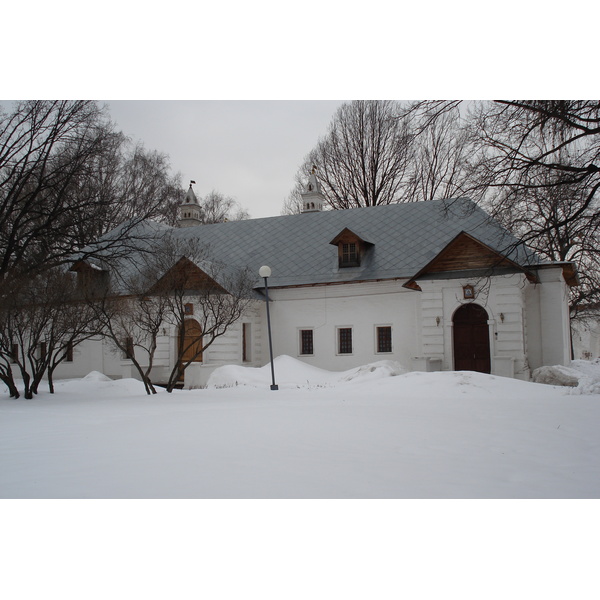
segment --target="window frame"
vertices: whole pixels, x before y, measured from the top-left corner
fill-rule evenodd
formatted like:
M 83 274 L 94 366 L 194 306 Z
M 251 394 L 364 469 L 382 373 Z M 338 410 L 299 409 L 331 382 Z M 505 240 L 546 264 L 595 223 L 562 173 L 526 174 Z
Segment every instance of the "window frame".
M 314 328 L 308 327 L 298 328 L 298 356 L 314 356 Z M 304 348 L 304 343 L 303 336 L 304 332 L 310 332 L 310 345 L 311 353 L 303 352 Z
M 243 322 L 241 336 L 242 334 L 242 363 L 248 363 L 252 361 L 252 327 L 250 322 Z
M 379 355 L 384 354 L 393 354 L 393 328 L 391 324 L 378 324 L 374 326 L 375 346 L 375 354 Z M 380 350 L 380 330 L 384 329 L 389 329 L 389 350 Z
M 336 355 L 341 356 L 350 356 L 354 354 L 353 326 L 337 326 L 336 329 Z M 342 351 L 342 345 L 347 342 L 342 342 L 342 331 L 349 331 L 350 351 Z
M 73 343 L 70 339 L 67 343 L 65 354 L 65 362 L 74 362 L 74 347 Z
M 128 336 L 123 339 L 123 345 L 124 349 L 123 351 L 122 360 L 126 361 L 131 360 L 135 357 L 135 346 L 133 337 Z
M 360 240 L 356 239 L 346 239 L 340 241 L 338 245 L 338 268 L 345 268 L 358 267 L 361 265 L 362 249 Z

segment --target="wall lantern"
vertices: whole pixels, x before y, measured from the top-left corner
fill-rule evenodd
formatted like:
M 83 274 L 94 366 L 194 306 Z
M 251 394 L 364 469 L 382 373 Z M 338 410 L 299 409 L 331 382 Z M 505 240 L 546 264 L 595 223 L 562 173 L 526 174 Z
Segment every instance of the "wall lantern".
M 268 279 L 271 275 L 271 268 L 265 265 L 259 269 L 259 276 L 264 279 L 266 305 L 267 319 L 268 331 L 269 345 L 270 357 L 272 380 L 271 390 L 278 390 L 278 387 L 275 383 L 274 366 L 272 344 L 269 301 L 268 290 Z
M 504 313 L 500 313 L 500 319 L 503 324 L 505 319 Z
M 439 327 L 441 320 L 441 319 L 438 315 L 436 318 L 436 325 Z

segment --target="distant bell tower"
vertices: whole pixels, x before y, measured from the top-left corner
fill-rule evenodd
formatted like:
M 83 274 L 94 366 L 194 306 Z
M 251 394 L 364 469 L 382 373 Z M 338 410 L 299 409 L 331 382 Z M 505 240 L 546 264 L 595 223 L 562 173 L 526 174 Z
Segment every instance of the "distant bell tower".
M 196 182 L 192 180 L 184 200 L 179 207 L 179 212 L 178 227 L 187 227 L 201 225 L 203 222 L 203 212 L 202 208 L 199 204 L 192 187 Z
M 321 192 L 321 188 L 316 176 L 316 171 L 317 167 L 313 165 L 309 179 L 304 191 L 301 195 L 302 201 L 302 213 L 311 212 L 318 212 L 323 210 L 323 205 L 325 201 L 325 198 Z

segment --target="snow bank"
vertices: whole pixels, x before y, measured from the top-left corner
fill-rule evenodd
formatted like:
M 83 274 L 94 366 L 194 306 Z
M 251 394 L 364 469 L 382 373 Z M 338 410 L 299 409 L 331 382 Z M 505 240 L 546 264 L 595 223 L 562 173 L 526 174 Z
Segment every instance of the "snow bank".
M 133 378 L 129 378 L 114 380 L 98 371 L 93 371 L 81 379 L 57 380 L 54 385 L 56 394 L 69 393 L 80 394 L 83 390 L 89 394 L 96 394 L 109 397 L 123 395 L 129 395 L 146 394 L 144 386 L 142 382 Z
M 111 378 L 97 371 L 93 371 L 81 379 L 84 381 L 107 382 L 113 381 L 111 379 Z
M 399 375 L 408 372 L 399 362 L 385 360 L 376 362 L 341 372 L 334 372 L 315 367 L 286 355 L 282 355 L 274 358 L 275 381 L 280 388 L 319 387 L 327 387 L 350 382 L 361 382 Z M 228 365 L 215 369 L 208 380 L 207 388 L 224 388 L 242 385 L 246 386 L 261 387 L 268 386 L 271 382 L 271 367 L 269 363 L 263 367 L 257 368 Z
M 560 365 L 554 366 L 543 366 L 533 371 L 532 380 L 536 383 L 550 385 L 574 387 L 578 385 L 581 375 L 581 373 L 577 370 Z
M 571 393 L 576 395 L 581 394 L 586 395 L 600 393 L 600 358 L 593 361 L 576 360 L 572 361 L 570 367 L 559 365 L 541 367 L 535 370 L 532 374 L 532 380 L 536 383 L 558 386 L 572 387 Z

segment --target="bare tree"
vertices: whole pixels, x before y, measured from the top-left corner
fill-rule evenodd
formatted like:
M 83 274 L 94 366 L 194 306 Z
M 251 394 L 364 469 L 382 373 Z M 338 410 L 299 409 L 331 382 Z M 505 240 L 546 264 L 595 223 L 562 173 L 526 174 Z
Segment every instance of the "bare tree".
M 0 280 L 2 287 L 0 294 L 7 293 L 12 282 L 71 261 L 73 253 L 98 238 L 98 234 L 119 223 L 121 236 L 106 239 L 112 255 L 128 251 L 132 228 L 143 218 L 162 214 L 174 199 L 175 180 L 168 175 L 168 162 L 163 155 L 147 152 L 138 146 L 131 153 L 127 148 L 127 139 L 115 130 L 98 104 L 90 101 L 27 101 L 16 103 L 12 112 L 0 115 Z
M 177 331 L 175 361 L 166 382 L 168 393 L 173 390 L 190 364 L 201 358 L 203 353 L 218 338 L 225 334 L 231 325 L 239 319 L 251 300 L 253 280 L 245 270 L 218 264 L 211 260 L 209 248 L 196 241 L 181 240 L 170 230 L 154 239 L 150 251 L 137 252 L 112 273 L 111 285 L 101 293 L 88 294 L 88 300 L 102 323 L 105 337 L 110 340 L 114 348 L 131 361 L 144 384 L 148 394 L 156 393 L 152 372 L 159 338 L 165 327 Z M 195 333 L 190 337 L 187 325 L 192 321 L 195 325 Z
M 153 254 L 153 265 L 162 275 L 148 292 L 148 296 L 160 298 L 168 304 L 164 320 L 177 331 L 176 358 L 167 382 L 167 391 L 171 393 L 190 364 L 202 357 L 203 353 L 241 317 L 251 301 L 253 279 L 247 270 L 217 263 L 211 259 L 210 249 L 198 242 L 182 241 L 173 236 L 166 236 Z M 195 324 L 194 335 L 186 335 L 189 323 Z
M 91 312 L 77 302 L 77 291 L 75 281 L 71 274 L 61 269 L 53 269 L 21 282 L 18 288 L 13 288 L 11 295 L 5 296 L 0 303 L 0 369 L 3 379 L 16 398 L 19 394 L 14 380 L 12 364 L 19 371 L 24 385 L 24 397 L 29 400 L 36 394 L 44 374 L 48 374 L 50 391 L 54 392 L 52 376 L 57 366 L 66 359 L 76 346 L 88 338 L 98 334 L 98 324 Z
M 226 196 L 215 190 L 213 190 L 199 201 L 202 208 L 203 216 L 203 223 L 208 224 L 242 220 L 250 218 L 248 211 L 240 206 L 234 198 Z
M 471 137 L 478 150 L 472 162 L 475 183 L 485 194 L 485 204 L 492 215 L 532 247 L 544 258 L 555 261 L 573 261 L 579 266 L 582 285 L 571 290 L 571 307 L 573 316 L 585 314 L 585 308 L 597 306 L 600 295 L 600 260 L 598 194 L 600 183 L 600 103 L 596 101 L 498 101 L 479 104 L 473 114 L 471 124 Z
M 333 119 L 328 133 L 307 156 L 303 164 L 296 174 L 294 188 L 284 203 L 282 214 L 294 214 L 302 211 L 301 195 L 314 164 L 324 194 L 330 207 L 336 209 L 448 198 L 463 195 L 472 189 L 469 185 L 468 157 L 472 148 L 461 112 L 461 101 L 431 101 L 406 104 L 389 101 L 355 101 L 340 108 Z
M 90 198 L 90 203 L 95 205 L 96 211 L 87 218 L 79 221 L 79 247 L 83 246 L 98 238 L 125 222 L 143 218 L 175 225 L 177 220 L 177 209 L 184 195 L 179 174 L 172 175 L 168 156 L 159 152 L 145 149 L 141 143 L 133 144 L 122 134 L 114 134 L 111 150 L 96 156 L 87 174 L 74 182 L 73 191 L 79 198 Z
M 159 301 L 155 298 L 147 298 L 141 295 L 131 297 L 107 296 L 101 300 L 93 302 L 98 317 L 103 324 L 104 337 L 110 341 L 116 351 L 121 353 L 124 358 L 131 360 L 143 383 L 148 394 L 155 394 L 156 390 L 151 379 L 151 374 L 158 337 L 164 316 L 160 310 Z
M 96 104 L 91 102 L 36 102 L 20 102 L 12 114 L 0 116 L 0 280 L 6 281 L 9 275 L 34 272 L 44 263 L 57 264 L 73 250 L 76 222 L 90 212 L 89 197 L 81 200 L 72 196 L 69 192 L 73 182 L 85 172 L 92 158 L 100 154 L 113 138 Z
M 335 114 L 327 134 L 307 156 L 296 177 L 296 188 L 291 197 L 300 193 L 314 165 L 318 166 L 318 175 L 325 198 L 331 208 L 337 209 L 395 203 L 401 200 L 410 162 L 411 136 L 404 121 L 398 117 L 401 108 L 398 103 L 391 101 L 354 101 L 342 105 Z M 294 199 L 288 199 L 288 209 L 294 210 Z
M 163 295 L 151 294 L 150 291 L 161 274 L 154 259 L 158 255 L 146 252 L 135 256 L 141 264 L 133 274 L 125 278 L 113 276 L 113 286 L 107 288 L 102 296 L 88 296 L 88 304 L 96 314 L 96 318 L 101 322 L 104 337 L 110 341 L 114 349 L 132 362 L 142 381 L 148 394 L 156 394 L 156 389 L 152 381 L 152 371 L 160 333 L 167 319 L 170 308 L 169 299 Z
M 438 199 L 448 199 L 468 195 L 473 199 L 474 189 L 471 183 L 472 179 L 469 168 L 469 159 L 473 149 L 468 133 L 465 120 L 461 114 L 461 104 L 457 101 L 432 101 L 411 103 L 400 113 L 412 133 L 412 156 L 404 202 L 423 201 Z

